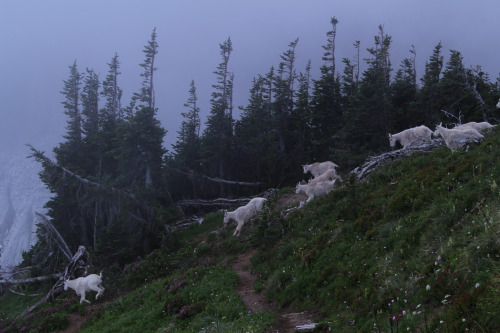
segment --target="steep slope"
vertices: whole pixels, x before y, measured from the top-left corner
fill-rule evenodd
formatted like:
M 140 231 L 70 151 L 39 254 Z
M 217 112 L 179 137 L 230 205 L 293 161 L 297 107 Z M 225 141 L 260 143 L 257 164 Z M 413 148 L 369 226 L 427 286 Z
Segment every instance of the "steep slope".
M 386 165 L 357 184 L 355 176 L 344 176 L 345 183 L 327 196 L 313 201 L 283 217 L 281 211 L 298 204 L 299 197 L 295 197 L 291 188 L 281 189 L 268 203 L 262 215 L 244 228 L 240 238 L 231 237 L 234 225 L 222 229 L 222 213 L 208 214 L 201 225 L 197 223 L 173 234 L 162 248 L 120 270 L 116 266 L 104 269 L 106 292 L 104 299 L 95 303 L 107 301 L 120 290 L 120 295 L 82 326 L 84 332 L 139 331 L 191 332 L 242 331 L 266 332 L 277 323 L 279 313 L 313 312 L 317 330 L 344 332 L 383 332 L 396 331 L 429 332 L 452 331 L 497 331 L 500 326 L 500 207 L 500 133 L 489 135 L 481 144 L 471 144 L 468 151 L 450 152 L 445 146 L 429 153 L 417 153 Z M 261 298 L 278 306 L 280 310 L 259 312 L 257 308 L 246 307 L 238 292 L 250 292 L 249 284 L 238 288 L 238 272 L 248 273 L 251 269 L 253 289 Z M 72 310 L 60 309 L 53 314 L 54 322 L 74 311 L 84 311 L 75 304 Z M 66 292 L 64 302 L 75 303 L 76 296 Z M 251 266 L 239 260 L 252 253 Z M 62 329 L 65 324 L 61 320 L 58 327 Z

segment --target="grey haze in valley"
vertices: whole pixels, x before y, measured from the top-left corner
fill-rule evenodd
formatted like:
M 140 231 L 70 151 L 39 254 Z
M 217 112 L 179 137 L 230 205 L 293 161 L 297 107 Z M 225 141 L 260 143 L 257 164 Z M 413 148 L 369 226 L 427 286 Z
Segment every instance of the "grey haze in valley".
M 203 119 L 209 114 L 209 101 L 215 79 L 213 72 L 220 62 L 219 45 L 230 36 L 234 46 L 229 65 L 235 75 L 234 100 L 236 106 L 245 106 L 252 78 L 279 64 L 281 55 L 295 39 L 300 38 L 297 50 L 297 71 L 304 70 L 307 61 L 311 59 L 314 77 L 318 76 L 327 31 L 331 28 L 330 19 L 335 16 L 339 21 L 337 28 L 337 63 L 341 72 L 341 59 L 354 57 L 353 42 L 361 41 L 362 58 L 368 56 L 367 48 L 372 47 L 379 25 L 383 25 L 386 33 L 392 36 L 391 59 L 394 68 L 398 68 L 400 61 L 410 55 L 409 50 L 414 44 L 417 54 L 417 69 L 420 75 L 436 44 L 442 42 L 446 62 L 449 49 L 461 51 L 467 66 L 481 65 L 494 81 L 500 72 L 500 19 L 500 2 L 496 0 L 422 0 L 418 1 L 400 0 L 254 0 L 250 1 L 220 0 L 154 0 L 148 1 L 114 0 L 105 1 L 31 0 L 0 0 L 0 161 L 17 161 L 24 166 L 35 161 L 18 157 L 28 155 L 27 142 L 47 152 L 59 142 L 65 131 L 66 120 L 61 103 L 63 81 L 69 77 L 69 67 L 76 60 L 79 70 L 92 69 L 104 79 L 111 59 L 117 52 L 121 65 L 120 86 L 125 93 L 121 105 L 127 105 L 132 94 L 140 89 L 140 64 L 144 59 L 143 48 L 149 39 L 153 28 L 157 29 L 159 49 L 155 85 L 157 116 L 168 131 L 165 141 L 167 149 L 175 142 L 191 80 L 195 80 Z M 40 210 L 48 194 L 33 175 L 39 170 L 34 166 L 25 168 L 4 162 L 0 168 L 1 226 L 5 232 L 7 222 L 31 216 L 34 210 Z M 19 179 L 33 179 L 33 186 L 20 183 Z M 24 196 L 20 191 L 28 188 L 38 191 Z M 33 174 L 22 175 L 12 169 Z

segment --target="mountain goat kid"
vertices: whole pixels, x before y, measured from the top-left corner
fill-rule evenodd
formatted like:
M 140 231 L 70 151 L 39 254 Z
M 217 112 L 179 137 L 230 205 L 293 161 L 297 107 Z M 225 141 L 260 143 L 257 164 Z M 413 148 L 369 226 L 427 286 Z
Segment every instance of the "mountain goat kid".
M 305 175 L 308 171 L 309 172 L 315 177 L 316 177 L 322 174 L 326 171 L 330 169 L 336 170 L 334 169 L 338 167 L 334 162 L 328 161 L 324 161 L 326 162 L 317 162 L 312 164 L 306 165 L 303 166 L 303 170 Z
M 84 302 L 90 303 L 90 301 L 86 300 L 85 297 L 86 292 L 88 292 L 92 290 L 97 292 L 95 299 L 98 299 L 99 297 L 105 290 L 102 286 L 102 272 L 99 274 L 101 275 L 91 274 L 85 277 L 80 277 L 76 279 L 72 280 L 66 279 L 64 282 L 64 289 L 65 291 L 69 288 L 73 289 L 76 293 L 76 294 L 81 296 L 80 303 Z
M 241 230 L 245 223 L 255 217 L 262 209 L 264 202 L 268 199 L 262 198 L 253 198 L 246 206 L 242 206 L 231 212 L 225 212 L 223 222 L 224 227 L 226 227 L 228 222 L 232 220 L 237 221 L 237 226 L 232 236 L 240 236 Z
M 404 131 L 394 134 L 393 135 L 389 134 L 389 140 L 391 149 L 394 147 L 398 140 L 403 147 L 406 148 L 414 143 L 419 143 L 425 141 L 430 142 L 432 137 L 432 132 L 427 126 L 420 126 L 404 130 Z
M 332 191 L 335 183 L 336 179 L 330 181 L 323 181 L 316 184 L 297 184 L 296 189 L 296 193 L 298 194 L 302 192 L 306 194 L 308 198 L 306 202 L 309 202 L 315 198 L 317 198 L 325 196 Z
M 314 178 L 309 181 L 308 185 L 315 185 L 321 182 L 335 179 L 340 178 L 339 174 L 338 176 L 335 169 L 329 169 L 325 171 L 325 172 L 318 176 Z
M 466 129 L 462 130 L 456 129 L 448 129 L 441 126 L 441 124 L 436 126 L 436 130 L 434 132 L 435 136 L 441 135 L 443 138 L 447 147 L 451 150 L 454 151 L 460 148 L 467 142 L 480 140 L 484 138 L 484 136 L 474 129 Z

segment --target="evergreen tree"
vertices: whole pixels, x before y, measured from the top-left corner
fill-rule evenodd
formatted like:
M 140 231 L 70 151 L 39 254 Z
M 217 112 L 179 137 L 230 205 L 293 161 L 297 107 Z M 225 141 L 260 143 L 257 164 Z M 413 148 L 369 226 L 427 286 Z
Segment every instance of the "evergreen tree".
M 389 130 L 389 120 L 392 112 L 390 78 L 391 67 L 389 50 L 391 45 L 391 37 L 386 34 L 382 26 L 379 26 L 379 32 L 375 38 L 375 47 L 367 49 L 371 57 L 366 59 L 368 67 L 363 74 L 363 78 L 359 83 L 359 91 L 356 95 L 349 108 L 346 108 L 343 117 L 346 125 L 342 133 L 342 141 L 347 145 L 346 149 L 350 154 L 348 165 L 352 166 L 356 164 L 370 152 L 378 152 L 387 146 L 387 134 Z
M 284 155 L 287 151 L 287 146 L 288 136 L 290 135 L 288 126 L 289 118 L 294 106 L 294 84 L 296 79 L 295 62 L 296 58 L 295 54 L 295 50 L 298 43 L 298 38 L 289 44 L 289 49 L 280 56 L 282 60 L 279 65 L 276 76 L 274 78 L 273 92 L 274 96 L 273 108 L 275 121 L 279 139 L 279 152 Z
M 415 102 L 418 88 L 416 82 L 415 57 L 411 58 L 406 58 L 402 60 L 400 68 L 396 73 L 394 81 L 391 85 L 392 98 L 391 103 L 394 109 L 391 117 L 392 131 L 390 132 L 399 132 L 408 128 L 423 124 L 416 121 L 413 106 Z M 416 54 L 414 49 L 409 51 L 415 56 Z
M 472 75 L 471 71 L 465 68 L 463 62 L 463 57 L 459 51 L 454 50 L 450 50 L 450 57 L 443 72 L 443 76 L 440 84 L 441 88 L 441 99 L 443 103 L 441 110 L 444 109 L 449 113 L 459 117 L 461 121 L 465 120 L 468 121 L 480 118 L 480 113 L 476 115 L 477 107 L 477 101 L 471 88 Z M 456 122 L 456 119 L 448 119 L 443 113 L 440 120 L 444 122 Z
M 195 181 L 195 175 L 193 171 L 199 171 L 200 153 L 201 146 L 200 131 L 201 124 L 200 119 L 200 110 L 197 104 L 198 99 L 194 80 L 190 82 L 189 97 L 184 105 L 189 111 L 181 113 L 184 119 L 178 132 L 178 138 L 176 142 L 173 146 L 174 152 L 170 164 L 176 168 L 183 169 L 188 176 L 193 197 L 197 197 L 197 185 Z M 169 180 L 169 185 L 183 190 L 175 191 L 183 195 L 189 187 L 178 178 L 178 171 L 170 182 Z
M 143 52 L 145 55 L 145 61 L 139 65 L 145 70 L 140 74 L 143 79 L 141 91 L 139 94 L 135 94 L 136 98 L 141 102 L 146 104 L 141 104 L 140 107 L 145 106 L 151 109 L 155 109 L 154 79 L 154 73 L 158 68 L 155 67 L 155 58 L 158 51 L 158 44 L 156 40 L 157 36 L 155 27 L 152 32 L 151 37 L 147 44 L 144 48 Z
M 103 110 L 105 117 L 113 121 L 117 118 L 121 116 L 121 103 L 122 89 L 118 85 L 118 76 L 121 74 L 120 69 L 120 63 L 118 59 L 118 54 L 115 54 L 110 63 L 108 63 L 109 68 L 108 73 L 105 79 L 102 84 L 103 89 L 102 90 L 101 95 L 106 98 L 106 102 L 105 107 Z
M 99 99 L 99 90 L 100 84 L 99 79 L 97 74 L 92 70 L 87 69 L 87 74 L 85 78 L 85 82 L 81 96 L 82 104 L 82 132 L 86 138 L 91 138 L 96 136 L 99 131 L 99 109 L 98 105 Z
M 292 148 L 290 154 L 291 161 L 295 165 L 303 163 L 313 159 L 311 146 L 311 117 L 312 113 L 311 96 L 311 62 L 309 59 L 305 69 L 305 73 L 299 73 L 297 81 L 298 83 L 295 106 L 290 115 L 290 145 Z
M 82 163 L 85 167 L 85 175 L 95 176 L 100 172 L 100 168 L 102 161 L 102 154 L 100 126 L 99 108 L 98 104 L 99 100 L 99 90 L 100 84 L 98 76 L 93 70 L 87 69 L 83 90 L 81 95 L 82 107 L 82 131 L 84 136 L 83 140 L 85 153 L 84 153 L 87 157 Z
M 212 94 L 210 115 L 208 116 L 205 129 L 202 136 L 202 157 L 205 168 L 208 173 L 224 179 L 229 177 L 229 167 L 231 159 L 231 150 L 233 129 L 232 128 L 232 112 L 230 108 L 230 99 L 232 95 L 232 77 L 228 69 L 229 58 L 232 51 L 232 44 L 230 38 L 223 43 L 219 44 L 222 61 L 218 66 L 215 72 L 217 79 L 217 83 L 212 86 L 215 89 Z M 224 184 L 220 182 L 219 195 L 225 195 L 226 190 Z
M 70 70 L 70 76 L 68 80 L 64 80 L 64 85 L 62 93 L 65 97 L 65 101 L 62 102 L 65 110 L 64 113 L 68 116 L 67 125 L 67 134 L 63 137 L 74 144 L 79 144 L 82 139 L 81 114 L 80 113 L 80 93 L 82 76 L 78 71 L 76 60 L 73 65 L 69 66 Z
M 312 117 L 311 121 L 312 133 L 312 148 L 314 160 L 325 160 L 330 158 L 330 150 L 338 148 L 339 142 L 337 134 L 344 126 L 342 118 L 342 104 L 340 92 L 340 83 L 336 73 L 335 54 L 335 48 L 336 26 L 339 21 L 334 16 L 331 20 L 332 30 L 327 33 L 327 44 L 322 47 L 325 51 L 323 56 L 324 64 L 320 67 L 321 74 L 320 78 L 314 81 L 313 95 L 312 100 Z
M 424 74 L 421 80 L 422 86 L 418 91 L 417 94 L 415 107 L 413 112 L 415 124 L 425 124 L 434 125 L 439 123 L 439 113 L 442 108 L 441 91 L 441 77 L 444 57 L 441 52 L 442 46 L 440 41 L 435 47 L 431 56 L 428 62 L 426 62 Z
M 263 182 L 269 186 L 276 186 L 276 168 L 278 164 L 278 156 L 277 151 L 278 141 L 274 125 L 273 117 L 269 103 L 269 90 L 270 80 L 268 80 L 269 74 L 266 78 L 261 76 L 253 79 L 248 105 L 242 109 L 241 117 L 235 124 L 234 148 L 235 174 L 235 178 L 252 182 Z
M 178 137 L 177 142 L 173 145 L 174 151 L 174 157 L 177 164 L 188 169 L 192 170 L 196 168 L 199 162 L 200 144 L 200 129 L 201 125 L 200 118 L 200 110 L 197 104 L 198 99 L 194 80 L 191 80 L 188 99 L 184 106 L 188 108 L 188 112 L 182 112 L 181 114 L 184 119 L 178 132 Z
M 103 81 L 101 95 L 105 97 L 105 104 L 100 113 L 100 143 L 102 151 L 100 167 L 100 176 L 115 178 L 117 175 L 117 163 L 112 153 L 118 149 L 117 134 L 117 126 L 121 123 L 125 122 L 125 117 L 121 105 L 122 90 L 118 85 L 118 76 L 121 74 L 120 69 L 120 63 L 117 56 L 116 52 L 110 63 L 108 63 L 109 69 L 105 80 Z M 135 103 L 130 109 L 135 108 Z

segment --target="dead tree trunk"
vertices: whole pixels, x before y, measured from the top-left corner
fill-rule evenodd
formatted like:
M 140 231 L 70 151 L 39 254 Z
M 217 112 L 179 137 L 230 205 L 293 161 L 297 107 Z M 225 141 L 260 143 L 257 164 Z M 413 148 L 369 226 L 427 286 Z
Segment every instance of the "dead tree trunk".
M 39 306 L 49 300 L 54 298 L 63 292 L 64 279 L 73 279 L 85 275 L 87 270 L 87 266 L 88 252 L 84 246 L 79 246 L 78 250 L 73 256 L 59 279 L 45 296 L 36 303 L 21 313 L 16 319 L 21 317 L 31 312 Z

